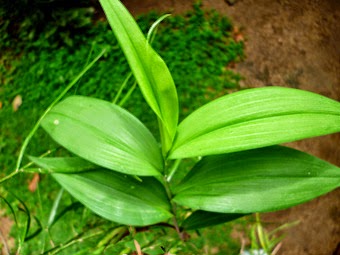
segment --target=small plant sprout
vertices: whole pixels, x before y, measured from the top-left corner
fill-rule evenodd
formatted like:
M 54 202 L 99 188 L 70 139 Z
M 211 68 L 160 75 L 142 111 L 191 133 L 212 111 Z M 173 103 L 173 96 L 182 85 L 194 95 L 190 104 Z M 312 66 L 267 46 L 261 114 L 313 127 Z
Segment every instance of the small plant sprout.
M 277 233 L 281 231 L 299 224 L 299 221 L 284 224 L 280 226 L 269 232 L 263 226 L 261 222 L 259 213 L 255 213 L 256 221 L 252 226 L 250 232 L 251 247 L 247 251 L 243 246 L 239 255 L 275 255 L 279 251 L 282 244 L 282 240 L 284 239 L 284 235 L 277 236 Z

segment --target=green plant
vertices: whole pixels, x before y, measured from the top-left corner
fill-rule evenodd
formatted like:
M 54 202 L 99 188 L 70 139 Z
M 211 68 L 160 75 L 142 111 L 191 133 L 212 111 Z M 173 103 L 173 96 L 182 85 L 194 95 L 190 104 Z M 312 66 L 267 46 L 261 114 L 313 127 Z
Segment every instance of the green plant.
M 243 246 L 241 250 L 241 255 L 269 255 L 267 254 L 273 255 L 277 254 L 281 246 L 281 242 L 284 238 L 284 235 L 277 236 L 277 233 L 283 230 L 294 226 L 298 224 L 298 221 L 293 222 L 284 224 L 280 226 L 269 232 L 263 226 L 261 222 L 259 213 L 255 214 L 256 219 L 256 223 L 253 224 L 251 228 L 250 234 L 251 246 L 249 250 L 244 250 Z
M 100 0 L 106 15 L 146 101 L 156 116 L 159 126 L 160 144 L 142 122 L 121 107 L 104 100 L 81 96 L 71 96 L 58 103 L 63 94 L 46 111 L 22 147 L 15 174 L 21 171 L 35 171 L 51 174 L 63 188 L 90 209 L 100 216 L 123 225 L 139 227 L 162 224 L 174 229 L 183 238 L 183 232 L 232 220 L 251 213 L 280 210 L 310 200 L 339 186 L 340 175 L 339 168 L 312 156 L 277 144 L 340 131 L 340 103 L 307 91 L 274 87 L 246 90 L 221 97 L 203 106 L 190 114 L 178 125 L 179 108 L 176 88 L 165 62 L 150 46 L 132 17 L 118 0 Z M 39 123 L 56 142 L 75 155 L 70 157 L 29 157 L 39 168 L 21 167 L 21 161 L 26 147 Z M 124 226 L 113 229 L 112 237 L 120 239 L 128 229 L 134 239 L 139 232 Z M 187 158 L 200 159 L 186 175 L 180 166 L 181 160 Z M 138 240 L 133 243 L 138 250 Z
M 15 157 L 19 152 L 18 144 L 22 144 L 29 131 L 46 107 L 59 95 L 66 85 L 82 69 L 85 59 L 90 59 L 105 47 L 109 48 L 104 55 L 65 96 L 76 94 L 86 95 L 110 101 L 118 95 L 119 87 L 129 70 L 123 54 L 118 48 L 117 42 L 107 22 L 99 21 L 80 33 L 68 26 L 64 29 L 70 29 L 73 42 L 77 47 L 65 45 L 61 48 L 55 48 L 57 44 L 52 36 L 47 39 L 43 31 L 35 41 L 24 44 L 14 43 L 2 56 L 4 61 L 0 73 L 2 84 L 0 88 L 0 99 L 2 106 L 0 117 L 0 179 L 15 169 Z M 162 51 L 162 57 L 169 63 L 175 83 L 179 85 L 178 90 L 181 107 L 186 109 L 180 113 L 182 119 L 190 112 L 219 95 L 229 87 L 228 77 L 223 74 L 224 67 L 231 61 L 236 61 L 242 57 L 242 43 L 235 44 L 231 36 L 232 29 L 228 20 L 215 12 L 205 10 L 202 18 L 200 10 L 196 9 L 181 16 L 173 15 L 167 17 L 157 29 L 157 35 L 152 44 L 155 48 Z M 31 220 L 28 236 L 40 229 L 40 233 L 23 244 L 22 254 L 46 253 L 55 247 L 64 247 L 65 251 L 60 248 L 60 254 L 72 254 L 86 248 L 92 252 L 91 248 L 96 246 L 117 224 L 100 218 L 82 206 L 65 191 L 62 196 L 53 225 L 49 226 L 50 213 L 60 187 L 51 175 L 40 174 L 40 180 L 34 193 L 28 191 L 28 185 L 38 174 L 30 173 L 17 175 L 1 185 L 0 195 L 7 200 L 16 213 L 19 201 L 9 194 L 14 194 L 24 202 L 29 210 L 30 218 L 39 220 L 41 227 L 36 220 Z M 163 231 L 152 229 L 150 235 L 146 231 L 144 236 L 157 239 L 157 243 L 141 243 L 144 251 L 149 246 L 162 246 L 171 251 L 179 250 L 184 254 L 196 253 L 203 254 L 206 246 L 213 247 L 218 246 L 221 252 L 237 252 L 239 244 L 214 231 L 229 233 L 232 223 L 216 227 L 201 230 L 200 234 L 190 233 L 193 238 L 188 242 L 180 241 L 173 230 L 169 230 L 165 237 Z M 136 116 L 156 135 L 158 125 L 137 87 L 123 106 Z M 50 156 L 65 156 L 69 154 L 56 145 L 43 130 L 39 129 L 26 150 L 26 155 L 40 155 L 52 148 L 56 148 Z M 145 33 L 160 14 L 150 13 L 136 18 Z M 17 240 L 27 217 L 20 210 L 18 224 L 14 224 L 10 235 Z M 17 111 L 13 112 L 11 102 L 16 95 L 22 95 L 23 103 Z M 122 100 L 135 82 L 131 78 L 118 101 Z M 127 249 L 123 243 L 132 241 L 126 236 L 112 253 L 116 254 L 119 249 Z M 202 48 L 209 53 L 209 66 L 202 65 L 203 59 L 208 57 L 200 52 Z M 218 30 L 224 31 L 212 40 L 207 36 Z M 63 22 L 54 22 L 45 26 L 57 31 L 63 29 L 52 27 Z M 191 44 L 193 35 L 201 44 Z M 0 209 L 8 208 L 0 198 Z M 6 217 L 11 217 L 12 211 L 3 211 Z M 23 165 L 30 162 L 24 156 Z M 190 163 L 185 161 L 180 167 L 184 167 Z M 177 47 L 182 51 L 181 55 L 177 54 Z M 192 59 L 188 59 L 187 55 L 193 55 Z M 73 230 L 65 232 L 66 227 Z M 181 37 L 180 44 L 175 42 Z M 198 68 L 202 72 L 194 72 Z M 200 24 L 205 24 L 203 30 Z M 14 52 L 21 54 L 13 56 Z M 24 38 L 19 34 L 17 38 Z M 110 241 L 111 247 L 114 242 Z

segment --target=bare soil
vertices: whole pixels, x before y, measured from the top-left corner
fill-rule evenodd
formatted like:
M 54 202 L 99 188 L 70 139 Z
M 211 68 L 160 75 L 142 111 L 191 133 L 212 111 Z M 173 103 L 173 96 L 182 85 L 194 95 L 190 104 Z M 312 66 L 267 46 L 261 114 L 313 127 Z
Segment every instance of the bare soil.
M 340 0 L 237 0 L 234 5 L 228 5 L 224 0 L 202 0 L 204 8 L 215 9 L 222 14 L 230 17 L 245 39 L 246 60 L 236 65 L 235 70 L 245 77 L 240 86 L 246 87 L 277 86 L 292 87 L 312 91 L 327 96 L 336 100 L 340 100 Z M 287 235 L 278 254 L 291 255 L 340 255 L 340 188 L 326 195 L 305 204 L 283 211 L 263 215 L 264 222 L 273 222 L 275 226 L 300 219 L 300 224 L 288 230 Z M 319 157 L 340 167 L 340 134 L 336 134 L 317 138 L 309 139 L 295 143 L 289 145 Z M 193 1 L 167 0 L 160 1 L 154 0 L 125 0 L 124 3 L 133 14 L 138 14 L 153 10 L 172 13 L 181 13 L 190 9 Z

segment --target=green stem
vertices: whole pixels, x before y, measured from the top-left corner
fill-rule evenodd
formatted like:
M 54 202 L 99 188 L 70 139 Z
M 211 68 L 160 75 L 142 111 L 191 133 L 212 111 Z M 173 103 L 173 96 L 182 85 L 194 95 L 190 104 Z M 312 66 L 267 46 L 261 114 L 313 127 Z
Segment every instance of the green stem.
M 0 185 L 3 181 L 4 182 L 21 172 L 24 172 L 25 169 L 29 167 L 33 164 L 33 162 L 29 162 L 29 163 L 22 167 L 21 169 L 13 171 L 12 173 L 8 175 L 1 179 L 0 180 Z M 40 156 L 40 157 L 44 157 L 48 155 L 53 152 L 50 150 L 48 150 L 48 151 L 41 155 Z
M 166 178 L 164 176 L 164 180 L 162 182 L 164 186 L 168 197 L 171 205 L 171 209 L 174 216 L 173 217 L 173 223 L 176 231 L 181 239 L 182 239 L 182 235 L 179 227 L 176 215 L 177 209 L 176 203 L 172 202 L 172 198 L 173 196 L 170 187 L 170 185 Z
M 130 97 L 133 92 L 137 86 L 137 82 L 135 81 L 124 97 L 121 99 L 118 105 L 122 107 Z
M 50 212 L 49 218 L 48 220 L 47 227 L 49 230 L 54 223 L 60 203 L 64 190 L 65 189 L 61 188 L 55 200 L 54 201 L 52 208 Z
M 56 254 L 65 249 L 77 243 L 79 243 L 91 238 L 95 237 L 104 233 L 104 231 L 100 231 L 95 233 L 94 233 L 87 236 L 83 237 L 76 238 L 72 240 L 65 244 L 61 244 L 49 251 L 47 251 L 43 254 L 52 254 L 50 255 Z
M 158 25 L 165 19 L 170 16 L 172 15 L 170 14 L 165 14 L 159 18 L 153 23 L 148 32 L 147 37 L 147 42 L 151 45 L 155 37 L 155 33 L 156 35 Z
M 97 245 L 97 248 L 105 247 L 110 243 L 114 243 L 118 242 L 127 231 L 129 231 L 129 229 L 125 226 L 121 226 L 114 229 L 102 239 L 101 239 Z
M 175 161 L 171 167 L 168 172 L 169 172 L 168 176 L 167 176 L 166 180 L 169 184 L 171 182 L 172 178 L 176 172 L 182 160 L 183 159 L 179 159 L 175 160 Z
M 119 89 L 113 101 L 112 102 L 113 104 L 117 104 L 118 100 L 122 93 L 125 87 L 127 86 L 128 82 L 132 76 L 132 72 L 130 72 L 127 76 L 122 84 Z
M 3 181 L 4 182 L 16 175 L 21 171 L 15 171 L 10 174 L 1 179 L 0 180 L 0 185 Z
M 267 244 L 265 240 L 265 236 L 264 238 L 265 232 L 264 234 L 263 228 L 261 224 L 260 217 L 259 213 L 256 213 L 256 217 L 257 231 L 258 236 L 260 244 L 265 251 L 266 252 L 268 252 L 268 249 Z

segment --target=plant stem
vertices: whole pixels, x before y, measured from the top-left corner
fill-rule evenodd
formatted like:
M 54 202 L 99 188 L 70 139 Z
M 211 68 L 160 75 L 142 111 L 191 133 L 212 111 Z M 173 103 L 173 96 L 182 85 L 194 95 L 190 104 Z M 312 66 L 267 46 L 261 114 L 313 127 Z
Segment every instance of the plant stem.
M 61 188 L 55 200 L 54 201 L 52 208 L 50 212 L 49 218 L 48 220 L 47 227 L 48 229 L 54 224 L 55 218 L 56 217 L 58 208 L 63 194 L 64 190 L 65 189 Z
M 102 239 L 101 239 L 97 245 L 97 248 L 104 247 L 105 247 L 110 243 L 115 243 L 119 241 L 128 230 L 130 229 L 125 226 L 121 226 L 116 228 L 115 228 L 108 234 Z
M 77 237 L 71 240 L 65 244 L 61 244 L 57 247 L 56 247 L 49 251 L 47 251 L 43 254 L 56 254 L 65 249 L 77 243 L 79 243 L 96 236 L 100 235 L 104 233 L 104 231 L 100 231 L 95 233 L 94 233 L 84 237 L 82 238 L 80 235 L 77 239 Z
M 137 86 L 137 82 L 135 80 L 133 84 L 130 88 L 126 94 L 120 101 L 118 104 L 118 105 L 122 107 L 130 97 L 133 92 Z
M 260 217 L 259 213 L 256 213 L 256 217 L 257 231 L 258 236 L 260 244 L 267 254 L 268 250 L 267 242 L 265 240 L 264 234 L 265 235 L 263 228 L 261 224 Z
M 130 72 L 127 76 L 122 84 L 119 89 L 115 97 L 112 102 L 113 104 L 117 104 L 118 100 L 122 93 L 122 92 L 126 86 L 127 86 L 128 82 L 132 76 L 132 72 Z
M 0 180 L 0 185 L 3 181 L 4 182 L 16 175 L 21 171 L 15 171 L 10 174 L 1 179 Z
M 0 180 L 0 185 L 3 181 L 4 182 L 21 172 L 24 172 L 25 169 L 29 167 L 33 164 L 33 162 L 29 162 L 29 163 L 22 167 L 21 169 L 13 171 L 12 173 L 8 175 L 1 179 Z M 48 155 L 53 152 L 50 150 L 49 150 L 40 156 L 41 157 L 43 157 Z
M 182 160 L 183 159 L 179 159 L 175 160 L 175 161 L 171 167 L 168 172 L 169 172 L 169 173 L 166 179 L 166 182 L 170 183 L 172 178 L 176 172 Z
M 165 176 L 163 181 L 162 181 L 166 191 L 168 197 L 171 205 L 171 209 L 174 216 L 173 217 L 173 223 L 176 230 L 180 238 L 181 239 L 182 239 L 182 235 L 178 224 L 176 216 L 177 208 L 176 204 L 173 202 L 172 201 L 172 193 L 171 191 L 169 182 L 167 180 Z
M 174 226 L 181 240 L 183 240 L 183 237 L 178 224 L 176 215 L 177 209 L 176 211 L 177 207 L 176 204 L 172 202 L 171 204 L 172 206 L 172 210 L 174 215 L 173 220 Z

